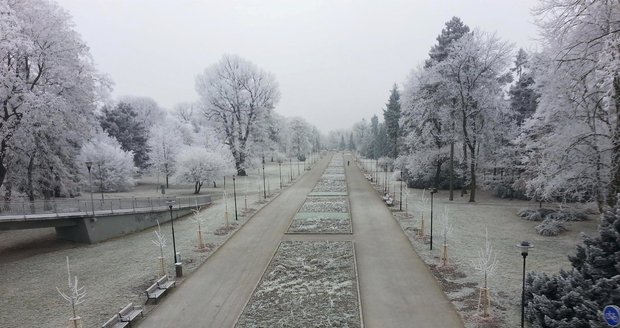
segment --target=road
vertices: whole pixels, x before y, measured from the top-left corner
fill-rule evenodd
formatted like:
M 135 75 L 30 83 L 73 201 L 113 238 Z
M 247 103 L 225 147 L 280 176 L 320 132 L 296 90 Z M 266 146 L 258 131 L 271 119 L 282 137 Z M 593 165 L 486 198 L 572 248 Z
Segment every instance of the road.
M 353 165 L 346 167 L 354 235 L 319 236 L 289 235 L 284 234 L 292 218 L 320 177 L 330 160 L 328 155 L 311 170 L 262 209 L 199 268 L 169 295 L 141 322 L 140 327 L 232 327 L 252 293 L 281 240 L 355 240 L 364 327 L 463 327 L 460 318 L 425 265 L 415 252 L 404 234 L 376 193 L 357 167 Z M 345 162 L 355 163 L 352 157 L 345 155 Z

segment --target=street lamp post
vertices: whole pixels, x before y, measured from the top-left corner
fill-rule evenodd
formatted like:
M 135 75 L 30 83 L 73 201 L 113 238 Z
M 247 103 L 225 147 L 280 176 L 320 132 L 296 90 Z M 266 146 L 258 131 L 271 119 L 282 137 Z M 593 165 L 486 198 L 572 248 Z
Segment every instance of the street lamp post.
M 300 161 L 298 156 L 297 166 L 298 176 L 300 175 Z
M 400 175 L 400 194 L 399 209 L 402 213 L 402 204 L 403 186 L 402 187 L 403 180 L 402 170 L 401 168 Z
M 292 163 L 292 159 L 290 158 L 289 159 L 289 163 L 290 177 L 290 181 L 292 184 L 293 178 Z
M 534 247 L 530 242 L 526 241 L 522 241 L 521 243 L 516 246 L 521 249 L 521 254 L 523 258 L 523 266 L 522 283 L 522 287 L 521 310 L 521 327 L 523 328 L 524 326 L 524 318 L 525 296 L 525 276 L 526 262 L 526 258 L 528 255 L 529 248 L 530 249 Z
M 263 177 L 263 188 L 264 198 L 266 201 L 266 194 L 267 196 L 266 190 L 265 173 L 265 159 L 263 155 L 262 161 Z
M 279 161 L 278 165 L 279 163 L 279 175 L 280 183 L 279 181 L 280 189 L 282 189 L 282 171 L 281 164 Z
M 93 194 L 92 181 L 91 170 L 93 162 L 91 161 L 90 161 L 85 162 L 85 163 L 87 167 L 89 175 L 90 192 L 91 204 L 92 210 L 92 214 L 93 220 L 95 216 L 94 207 L 94 201 Z
M 433 206 L 434 194 L 437 193 L 437 189 L 436 188 L 432 188 L 430 192 L 431 196 L 431 200 L 430 219 L 430 250 L 432 250 L 433 244 Z
M 178 262 L 176 248 L 175 237 L 174 222 L 172 209 L 176 201 L 171 199 L 166 202 L 168 205 L 170 213 L 170 217 L 172 233 L 173 245 L 174 258 L 176 274 L 177 278 L 182 276 L 182 264 Z
M 98 167 L 98 171 L 100 180 L 100 186 L 102 202 L 104 201 L 103 181 L 103 178 L 101 170 L 101 161 L 97 162 Z
M 233 194 L 234 198 L 235 214 L 235 219 L 237 222 L 238 218 L 237 204 L 236 189 L 236 177 L 234 174 L 232 178 L 233 180 Z

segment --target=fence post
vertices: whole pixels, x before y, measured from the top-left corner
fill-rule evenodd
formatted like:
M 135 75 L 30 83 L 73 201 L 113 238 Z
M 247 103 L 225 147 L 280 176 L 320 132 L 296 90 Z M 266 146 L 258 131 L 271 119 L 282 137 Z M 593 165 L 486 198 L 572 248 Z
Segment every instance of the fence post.
M 25 204 L 22 200 L 22 211 L 24 216 L 24 220 L 26 217 Z
M 113 211 L 113 200 L 111 200 L 110 203 L 110 209 L 111 213 L 115 213 Z
M 132 202 L 133 212 L 136 213 L 135 204 L 135 202 L 136 200 L 134 195 Z
M 53 209 L 56 215 L 57 218 L 59 215 L 57 208 L 56 200 L 54 200 L 53 203 L 53 207 L 54 207 Z

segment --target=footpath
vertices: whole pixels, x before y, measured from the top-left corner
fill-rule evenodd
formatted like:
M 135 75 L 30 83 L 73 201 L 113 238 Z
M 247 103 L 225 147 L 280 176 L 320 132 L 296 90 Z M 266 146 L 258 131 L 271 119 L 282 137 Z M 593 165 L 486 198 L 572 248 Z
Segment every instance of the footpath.
M 350 167 L 345 164 L 353 225 L 353 235 L 313 236 L 295 236 L 284 234 L 296 212 L 323 173 L 332 156 L 328 156 L 317 163 L 315 167 L 263 208 L 198 269 L 169 295 L 140 323 L 140 327 L 206 327 L 221 328 L 232 327 L 252 293 L 280 242 L 284 240 L 353 240 L 355 244 L 359 284 L 364 327 L 376 328 L 401 327 L 463 327 L 463 323 L 427 267 L 417 255 L 406 237 L 382 201 L 357 167 L 352 156 L 344 155 L 344 163 L 351 162 Z

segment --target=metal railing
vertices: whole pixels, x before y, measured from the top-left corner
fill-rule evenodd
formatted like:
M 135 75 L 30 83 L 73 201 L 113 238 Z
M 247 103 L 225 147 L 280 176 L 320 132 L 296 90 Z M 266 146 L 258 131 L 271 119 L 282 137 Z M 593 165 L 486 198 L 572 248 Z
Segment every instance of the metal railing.
M 64 213 L 82 213 L 87 214 L 95 212 L 97 214 L 104 214 L 130 210 L 136 211 L 140 211 L 160 209 L 169 205 L 168 201 L 175 200 L 174 208 L 184 208 L 204 205 L 211 203 L 211 196 L 207 195 L 192 197 L 136 197 L 132 198 L 100 199 L 96 199 L 92 201 L 89 199 L 58 199 L 27 201 L 20 201 L 8 202 L 0 201 L 0 216 L 22 216 L 37 214 L 53 214 L 57 216 Z

